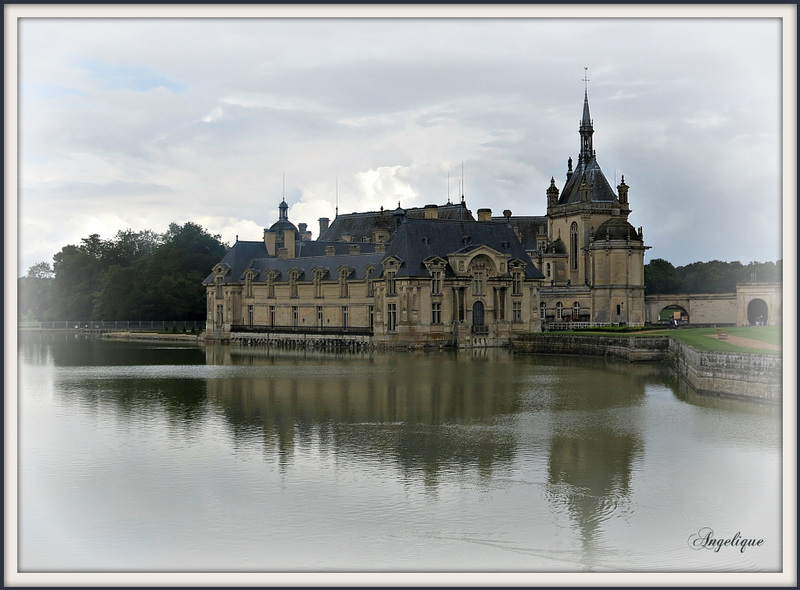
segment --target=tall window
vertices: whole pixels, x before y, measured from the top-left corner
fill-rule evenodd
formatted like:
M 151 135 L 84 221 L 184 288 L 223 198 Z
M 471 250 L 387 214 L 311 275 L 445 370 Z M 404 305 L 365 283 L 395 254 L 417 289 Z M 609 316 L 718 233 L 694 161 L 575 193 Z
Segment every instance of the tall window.
M 316 269 L 314 272 L 314 276 L 313 280 L 314 284 L 314 298 L 323 298 L 323 290 L 322 279 L 325 271 L 321 269 Z
M 345 298 L 349 297 L 349 287 L 347 279 L 348 279 L 350 273 L 349 269 L 341 269 L 339 272 L 339 277 L 340 297 Z
M 292 306 L 292 325 L 294 326 L 298 326 L 299 324 L 299 308 L 296 306 Z
M 441 302 L 433 302 L 431 305 L 431 324 L 442 324 L 441 315 Z
M 374 306 L 369 304 L 368 309 L 368 315 L 369 327 L 371 330 L 374 326 Z
M 365 270 L 365 274 L 366 294 L 367 297 L 374 297 L 374 289 L 372 273 L 375 268 L 371 266 L 367 266 Z
M 387 330 L 391 332 L 395 331 L 397 323 L 397 305 L 394 303 L 389 303 L 387 306 Z
M 517 323 L 522 323 L 522 305 L 521 301 L 512 301 L 512 322 Z
M 274 271 L 268 272 L 267 281 L 267 298 L 275 298 L 275 280 L 276 276 Z
M 541 319 L 545 319 L 546 315 L 546 303 L 541 301 L 540 306 L 540 317 Z
M 218 305 L 216 306 L 217 310 L 217 326 L 221 328 L 224 321 L 224 306 L 222 305 Z
M 442 270 L 432 270 L 431 273 L 431 295 L 442 295 Z
M 342 306 L 342 327 L 348 327 L 349 323 L 349 310 L 348 306 Z
M 251 328 L 254 324 L 254 306 L 252 305 L 248 305 L 248 324 Z
M 485 274 L 483 270 L 475 270 L 473 275 L 472 282 L 472 296 L 481 296 L 485 294 Z
M 215 280 L 216 294 L 216 298 L 219 299 L 223 299 L 222 277 L 216 277 Z
M 551 275 L 551 265 L 552 264 L 548 263 L 546 265 L 546 277 L 548 277 L 548 279 Z
M 578 224 L 574 221 L 571 226 L 570 235 L 570 259 L 571 267 L 574 271 L 578 269 Z
M 323 309 L 320 305 L 316 308 L 317 314 L 317 326 L 322 328 L 323 324 Z
M 563 317 L 563 305 L 561 302 L 557 302 L 556 305 L 556 318 L 558 319 L 562 319 Z
M 512 271 L 512 295 L 522 295 L 522 271 Z
M 269 306 L 269 325 L 274 327 L 275 325 L 276 315 L 276 311 L 275 306 Z
M 501 321 L 505 321 L 505 310 L 506 288 L 499 288 L 495 290 L 496 296 L 497 319 Z
M 573 317 L 577 320 L 580 316 L 580 303 L 578 302 L 574 302 L 573 305 Z
M 253 287 L 252 280 L 253 276 L 249 271 L 245 277 L 245 298 L 253 298 Z
M 390 271 L 386 273 L 386 284 L 387 296 L 396 296 L 396 288 L 395 271 Z
M 289 283 L 290 291 L 290 298 L 298 298 L 298 284 L 297 286 L 298 273 L 294 271 L 290 273 Z

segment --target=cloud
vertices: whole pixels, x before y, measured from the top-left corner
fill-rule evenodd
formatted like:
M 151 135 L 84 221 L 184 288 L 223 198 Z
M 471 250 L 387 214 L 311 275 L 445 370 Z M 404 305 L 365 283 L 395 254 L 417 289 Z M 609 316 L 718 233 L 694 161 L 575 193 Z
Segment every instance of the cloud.
M 318 232 L 318 217 L 334 217 L 338 178 L 340 213 L 458 200 L 463 166 L 464 192 L 469 208 L 511 209 L 516 215 L 544 215 L 550 176 L 563 187 L 567 157 L 577 157 L 586 65 L 598 160 L 612 183 L 622 173 L 631 187 L 632 224 L 642 227 L 651 252 L 678 265 L 706 259 L 767 259 L 780 250 L 781 40 L 777 22 L 766 19 L 499 19 L 103 19 L 24 19 L 20 26 L 20 255 L 28 266 L 41 260 L 41 235 L 55 252 L 104 222 L 109 236 L 126 227 L 164 231 L 169 223 L 206 220 L 225 239 L 261 239 L 261 231 L 277 219 L 277 205 L 285 195 L 292 220 Z

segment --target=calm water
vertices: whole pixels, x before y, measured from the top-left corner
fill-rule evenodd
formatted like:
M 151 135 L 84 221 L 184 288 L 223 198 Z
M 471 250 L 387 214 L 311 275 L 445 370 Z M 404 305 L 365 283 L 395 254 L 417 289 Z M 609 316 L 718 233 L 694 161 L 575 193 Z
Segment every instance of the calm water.
M 21 336 L 19 350 L 18 550 L 20 571 L 261 571 L 497 571 L 520 572 L 639 571 L 781 571 L 781 418 L 779 408 L 695 396 L 678 386 L 657 364 L 635 365 L 593 359 L 512 355 L 507 352 L 342 354 L 221 346 L 201 347 L 103 341 L 61 334 Z M 688 540 L 708 527 L 716 538 L 742 537 L 763 540 L 761 547 L 693 549 Z

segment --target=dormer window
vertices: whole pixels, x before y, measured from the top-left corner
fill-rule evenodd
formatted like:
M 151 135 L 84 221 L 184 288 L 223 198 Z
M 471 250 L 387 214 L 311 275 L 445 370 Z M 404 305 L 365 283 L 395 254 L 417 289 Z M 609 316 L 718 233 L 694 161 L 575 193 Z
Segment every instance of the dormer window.
M 323 298 L 323 287 L 322 280 L 325 274 L 325 270 L 319 268 L 314 270 L 313 280 L 314 292 L 314 298 Z
M 296 270 L 291 270 L 289 277 L 289 282 L 290 298 L 298 298 L 298 286 L 297 282 L 300 275 L 300 271 Z
M 351 269 L 347 268 L 339 268 L 339 283 L 340 293 L 339 295 L 341 298 L 345 298 L 349 297 L 349 289 L 348 278 L 351 273 Z

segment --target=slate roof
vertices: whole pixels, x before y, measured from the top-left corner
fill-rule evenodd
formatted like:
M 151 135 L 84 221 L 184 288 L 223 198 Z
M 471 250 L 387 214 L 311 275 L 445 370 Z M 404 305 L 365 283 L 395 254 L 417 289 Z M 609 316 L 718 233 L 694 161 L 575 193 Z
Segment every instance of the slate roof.
M 620 217 L 612 217 L 600 225 L 595 232 L 594 237 L 595 241 L 604 240 L 621 240 L 642 241 L 636 230 L 626 219 Z
M 247 269 L 258 271 L 254 281 L 265 281 L 269 270 L 278 270 L 278 281 L 287 281 L 291 269 L 301 269 L 301 280 L 312 280 L 314 268 L 321 267 L 327 269 L 327 279 L 336 279 L 340 266 L 347 266 L 354 269 L 351 279 L 358 280 L 365 278 L 365 266 L 372 265 L 376 268 L 372 275 L 376 278 L 382 276 L 382 261 L 388 256 L 393 256 L 403 261 L 397 273 L 397 277 L 428 277 L 429 273 L 423 262 L 434 256 L 445 258 L 450 254 L 469 251 L 483 245 L 526 263 L 525 276 L 532 279 L 545 278 L 536 268 L 509 224 L 494 222 L 456 221 L 437 219 L 406 218 L 396 231 L 385 252 L 374 252 L 374 244 L 361 243 L 362 254 L 349 254 L 350 243 L 340 242 L 318 242 L 310 241 L 298 242 L 298 256 L 294 258 L 280 258 L 268 256 L 264 242 L 237 241 L 220 263 L 230 268 L 224 278 L 224 283 L 241 282 Z M 336 247 L 336 255 L 324 255 L 328 245 Z M 204 284 L 212 284 L 214 277 L 213 272 L 204 280 Z M 448 276 L 452 276 L 452 271 L 448 267 Z
M 597 163 L 596 158 L 592 157 L 587 164 L 582 160 L 580 160 L 575 170 L 566 183 L 558 201 L 558 205 L 563 205 L 581 202 L 580 187 L 584 178 L 590 186 L 589 200 L 592 202 L 612 202 L 616 200 L 616 195 L 602 171 Z
M 268 256 L 267 250 L 263 241 L 237 241 L 230 250 L 229 250 L 219 264 L 228 265 L 231 269 L 224 278 L 224 282 L 238 282 L 240 278 L 253 259 Z M 207 284 L 213 283 L 214 273 L 212 272 L 202 283 Z
M 383 210 L 384 211 L 354 213 L 338 215 L 324 233 L 320 235 L 318 239 L 324 241 L 340 241 L 344 235 L 350 235 L 355 242 L 361 242 L 365 239 L 372 242 L 375 229 L 385 229 L 393 233 L 397 226 L 397 219 L 393 211 Z M 438 205 L 438 218 L 445 220 L 461 220 L 474 221 L 472 214 L 463 203 L 454 204 Z M 405 217 L 410 218 L 424 218 L 424 207 L 405 209 Z
M 267 281 L 267 273 L 271 270 L 275 270 L 279 273 L 276 277 L 275 281 L 287 281 L 291 270 L 296 269 L 301 271 L 299 281 L 312 281 L 315 268 L 322 268 L 327 271 L 323 278 L 327 280 L 334 280 L 338 279 L 339 268 L 343 266 L 351 268 L 354 272 L 348 277 L 352 280 L 363 280 L 365 276 L 365 268 L 371 264 L 375 269 L 372 273 L 372 278 L 378 278 L 382 272 L 381 262 L 386 253 L 372 253 L 370 254 L 362 254 L 306 257 L 296 258 L 282 258 L 266 257 L 252 260 L 248 268 L 259 272 L 253 280 L 263 282 Z
M 485 245 L 499 252 L 524 261 L 527 265 L 525 271 L 526 278 L 538 279 L 545 278 L 536 268 L 510 226 L 501 223 L 469 221 L 453 221 L 438 219 L 419 219 L 409 218 L 399 226 L 391 243 L 387 248 L 386 255 L 398 257 L 403 263 L 397 273 L 397 277 L 425 277 L 430 275 L 423 261 L 433 256 L 445 257 L 449 254 Z M 451 269 L 448 268 L 448 276 L 452 276 Z
M 307 240 L 296 242 L 295 251 L 297 257 L 309 257 L 322 256 L 326 255 L 326 250 L 328 246 L 333 246 L 337 255 L 349 254 L 351 245 L 357 244 L 362 254 L 370 253 L 374 253 L 376 244 L 372 243 L 354 241 L 349 243 L 340 241 L 336 242 L 328 241 L 330 242 Z
M 546 216 L 511 216 L 507 222 L 505 217 L 492 217 L 492 222 L 505 223 L 510 223 L 512 227 L 518 230 L 524 247 L 527 251 L 537 250 L 537 237 L 542 235 L 547 239 L 547 220 Z M 539 229 L 542 230 L 540 235 Z

